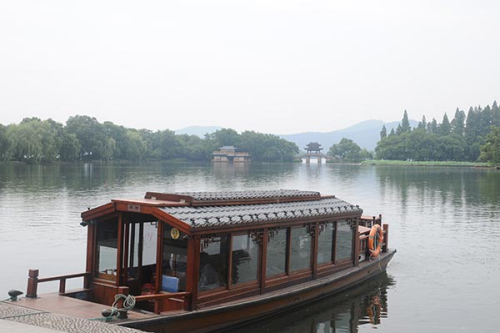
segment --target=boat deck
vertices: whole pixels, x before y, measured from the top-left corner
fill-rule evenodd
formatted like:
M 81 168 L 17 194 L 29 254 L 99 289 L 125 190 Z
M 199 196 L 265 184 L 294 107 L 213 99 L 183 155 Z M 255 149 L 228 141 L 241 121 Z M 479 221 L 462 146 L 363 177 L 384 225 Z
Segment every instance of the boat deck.
M 27 300 L 23 299 L 15 302 L 0 302 L 0 332 L 10 332 L 14 333 L 19 332 L 46 333 L 65 332 L 69 333 L 92 332 L 119 333 L 138 333 L 141 331 L 121 326 L 107 324 L 102 321 L 81 319 L 40 310 L 30 309 L 26 307 Z M 67 297 L 59 297 L 62 299 Z
M 70 297 L 62 296 L 57 293 L 41 294 L 39 298 L 32 299 L 28 298 L 23 298 L 15 304 L 17 305 L 41 311 L 55 313 L 75 318 L 88 319 L 103 319 L 101 313 L 104 308 L 111 308 L 111 306 L 106 307 L 105 305 L 86 301 Z M 136 311 L 129 311 L 128 314 L 129 319 L 124 320 L 120 320 L 121 322 L 129 320 L 137 320 L 150 318 L 156 316 L 155 314 L 144 313 Z

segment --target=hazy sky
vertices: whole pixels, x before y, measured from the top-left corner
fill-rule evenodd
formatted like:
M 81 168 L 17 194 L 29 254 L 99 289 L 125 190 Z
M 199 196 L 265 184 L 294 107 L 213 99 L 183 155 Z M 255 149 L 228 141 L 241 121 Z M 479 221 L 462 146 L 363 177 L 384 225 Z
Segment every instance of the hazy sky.
M 18 123 L 25 117 L 51 118 L 62 123 L 76 114 L 94 116 L 101 122 L 110 121 L 125 127 L 174 130 L 193 125 L 216 125 L 235 129 L 280 134 L 341 129 L 367 119 L 399 121 L 406 108 L 411 119 L 420 120 L 423 114 L 430 120 L 434 117 L 440 122 L 446 111 L 451 119 L 457 107 L 466 111 L 470 106 L 487 105 L 500 98 L 500 1 L 352 1 L 234 0 L 187 1 L 47 1 L 0 0 L 0 124 Z

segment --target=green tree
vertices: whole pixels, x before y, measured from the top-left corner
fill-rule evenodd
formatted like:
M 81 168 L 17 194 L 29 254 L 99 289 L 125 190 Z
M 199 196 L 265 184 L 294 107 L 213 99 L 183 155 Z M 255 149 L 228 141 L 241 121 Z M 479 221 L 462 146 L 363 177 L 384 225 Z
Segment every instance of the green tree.
M 136 130 L 128 129 L 130 130 L 126 130 L 125 139 L 126 144 L 119 148 L 121 153 L 119 154 L 124 158 L 128 160 L 140 161 L 146 158 L 147 154 L 147 144 L 140 132 Z
M 500 127 L 494 126 L 491 132 L 486 136 L 485 140 L 485 144 L 481 146 L 480 151 L 480 160 L 488 162 L 496 165 L 500 165 Z
M 240 136 L 237 131 L 233 129 L 225 128 L 218 130 L 210 135 L 210 136 L 218 146 L 217 148 L 221 146 L 238 146 L 240 142 Z
M 459 136 L 464 136 L 465 132 L 465 121 L 466 117 L 465 112 L 460 110 L 457 107 L 454 118 L 451 122 L 451 126 L 452 130 L 453 133 Z
M 445 113 L 443 117 L 442 123 L 439 126 L 439 134 L 443 136 L 445 136 L 451 133 L 451 125 L 448 118 L 447 114 Z
M 406 110 L 404 110 L 404 113 L 401 125 L 401 132 L 403 133 L 410 132 L 411 130 L 411 128 L 408 117 L 408 114 Z
M 425 114 L 422 118 L 421 123 L 420 121 L 417 127 L 417 129 L 421 129 L 426 130 L 426 128 L 427 124 Z
M 491 108 L 492 112 L 492 121 L 491 125 L 494 126 L 500 126 L 500 109 L 496 101 L 494 101 Z
M 380 138 L 383 139 L 386 137 L 387 137 L 387 130 L 384 124 L 380 133 Z
M 66 161 L 73 161 L 79 158 L 81 146 L 75 134 L 70 134 L 65 131 L 61 132 L 61 144 L 59 150 L 60 159 Z
M 153 133 L 152 149 L 153 149 L 152 154 L 153 158 L 161 160 L 166 160 L 180 158 L 182 157 L 182 144 L 176 136 L 174 131 L 170 130 L 165 130 Z
M 112 152 L 108 151 L 113 147 L 110 143 L 103 127 L 94 117 L 84 116 L 76 115 L 78 116 L 70 117 L 66 123 L 66 130 L 68 134 L 74 134 L 80 143 L 80 150 L 79 157 L 83 160 L 106 160 L 112 157 Z
M 296 144 L 285 140 L 275 135 L 269 134 L 263 134 L 252 131 L 245 131 L 240 135 L 238 148 L 244 151 L 248 151 L 250 153 L 252 160 L 267 162 L 289 162 L 293 161 L 294 157 L 299 153 L 299 149 Z
M 106 145 L 105 154 L 107 157 L 106 159 L 116 158 L 117 159 L 131 160 L 135 158 L 126 155 L 130 151 L 127 147 L 131 144 L 129 141 L 128 131 L 125 127 L 116 125 L 109 121 L 105 121 L 101 126 L 102 130 L 105 134 L 107 144 Z
M 435 118 L 433 118 L 431 122 L 427 124 L 427 130 L 430 134 L 431 133 L 437 134 L 438 132 L 438 126 L 437 122 Z
M 328 152 L 328 155 L 338 160 L 345 162 L 361 162 L 365 158 L 366 154 L 364 154 L 359 146 L 352 139 L 342 138 L 340 142 L 331 146 Z
M 11 144 L 11 140 L 9 138 L 7 134 L 7 127 L 1 124 L 0 125 L 0 159 L 1 161 L 5 161 L 10 159 Z
M 190 135 L 185 134 L 177 136 L 182 145 L 182 151 L 184 152 L 184 156 L 189 160 L 197 161 L 210 160 L 213 150 L 209 148 L 207 150 L 207 145 L 205 145 L 205 142 L 206 141 L 195 135 Z
M 59 140 L 57 131 L 51 126 L 53 125 L 52 121 L 42 121 L 38 118 L 24 118 L 19 125 L 13 125 L 9 126 L 8 135 L 11 139 L 13 143 L 10 154 L 18 161 L 25 161 L 31 163 L 47 162 L 56 160 L 59 156 Z

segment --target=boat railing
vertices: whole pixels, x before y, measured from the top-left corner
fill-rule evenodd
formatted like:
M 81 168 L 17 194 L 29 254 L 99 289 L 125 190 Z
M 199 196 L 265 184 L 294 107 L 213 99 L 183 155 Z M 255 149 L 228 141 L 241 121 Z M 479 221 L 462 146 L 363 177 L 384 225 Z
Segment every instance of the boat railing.
M 380 214 L 377 216 L 361 216 L 360 218 L 359 225 L 364 226 L 369 228 L 373 227 L 374 224 L 378 224 L 382 226 L 382 215 Z
M 139 302 L 146 302 L 144 301 L 154 302 L 154 313 L 159 314 L 165 311 L 173 311 L 177 310 L 180 311 L 184 310 L 188 310 L 188 306 L 190 302 L 191 292 L 180 292 L 170 293 L 164 292 L 166 293 L 155 294 L 141 295 L 135 296 L 136 303 Z
M 38 278 L 39 270 L 37 269 L 30 269 L 29 274 L 27 290 L 26 297 L 31 298 L 37 298 L 37 292 L 38 284 L 44 282 L 59 281 L 59 294 L 66 294 L 66 280 L 76 278 L 84 277 L 84 289 L 88 287 L 88 281 L 92 273 L 88 272 L 57 276 L 42 278 Z

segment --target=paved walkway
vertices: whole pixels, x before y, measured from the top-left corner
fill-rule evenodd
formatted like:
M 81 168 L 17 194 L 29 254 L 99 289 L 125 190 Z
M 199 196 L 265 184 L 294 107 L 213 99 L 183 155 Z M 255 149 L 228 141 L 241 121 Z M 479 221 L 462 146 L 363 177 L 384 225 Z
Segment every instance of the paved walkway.
M 20 332 L 39 333 L 46 333 L 65 332 L 70 333 L 93 332 L 118 333 L 137 333 L 142 331 L 105 323 L 101 321 L 95 321 L 65 316 L 42 311 L 35 310 L 16 305 L 14 302 L 0 302 L 0 332 L 5 332 L 16 333 Z

